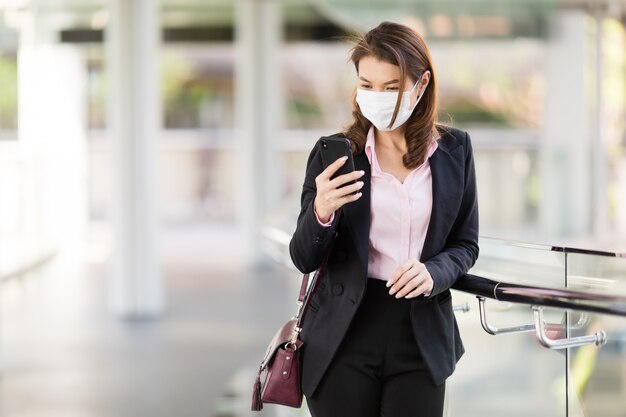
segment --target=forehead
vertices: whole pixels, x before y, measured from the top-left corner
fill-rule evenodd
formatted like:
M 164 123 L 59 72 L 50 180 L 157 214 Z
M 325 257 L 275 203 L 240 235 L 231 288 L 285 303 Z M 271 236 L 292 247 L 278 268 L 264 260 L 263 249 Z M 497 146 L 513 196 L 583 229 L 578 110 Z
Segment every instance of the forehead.
M 381 61 L 372 56 L 367 56 L 362 58 L 359 62 L 358 68 L 359 68 L 358 75 L 372 82 L 379 82 L 383 83 L 390 80 L 400 78 L 400 70 L 399 66 L 387 62 Z

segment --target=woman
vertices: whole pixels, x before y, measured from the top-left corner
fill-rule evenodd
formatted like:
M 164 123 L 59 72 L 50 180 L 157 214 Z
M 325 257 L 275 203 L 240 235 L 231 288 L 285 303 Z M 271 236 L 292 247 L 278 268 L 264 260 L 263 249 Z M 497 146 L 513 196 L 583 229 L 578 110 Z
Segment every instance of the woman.
M 467 133 L 437 125 L 436 78 L 428 47 L 421 36 L 406 26 L 385 22 L 358 39 L 351 56 L 358 78 L 353 107 L 353 122 L 341 136 L 349 138 L 353 145 L 355 171 L 330 180 L 331 176 L 346 161 L 341 158 L 323 170 L 317 143 L 309 156 L 302 194 L 302 207 L 290 245 L 290 253 L 295 266 L 304 273 L 316 270 L 330 249 L 327 266 L 311 299 L 301 336 L 305 344 L 303 350 L 302 386 L 313 417 L 442 416 L 446 378 L 450 376 L 464 351 L 452 309 L 449 287 L 474 264 L 478 254 L 478 212 L 472 148 Z M 334 216 L 340 207 L 343 215 Z

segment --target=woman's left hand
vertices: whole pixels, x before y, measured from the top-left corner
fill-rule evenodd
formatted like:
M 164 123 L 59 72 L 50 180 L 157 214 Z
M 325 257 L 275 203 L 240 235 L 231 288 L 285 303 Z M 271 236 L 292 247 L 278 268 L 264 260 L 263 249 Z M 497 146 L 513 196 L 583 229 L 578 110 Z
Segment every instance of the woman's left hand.
M 404 297 L 408 299 L 416 297 L 424 293 L 430 294 L 434 285 L 433 280 L 425 265 L 414 258 L 409 260 L 404 264 L 398 267 L 387 282 L 387 286 L 391 287 L 389 293 L 397 298 Z

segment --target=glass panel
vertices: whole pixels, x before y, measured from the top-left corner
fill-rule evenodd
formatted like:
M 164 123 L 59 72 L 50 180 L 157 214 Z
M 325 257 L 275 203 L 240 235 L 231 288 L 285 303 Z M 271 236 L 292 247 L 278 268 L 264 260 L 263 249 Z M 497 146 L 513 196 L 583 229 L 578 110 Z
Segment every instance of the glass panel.
M 457 319 L 466 351 L 455 372 L 448 382 L 446 412 L 448 416 L 462 415 L 466 417 L 531 416 L 565 416 L 566 359 L 565 352 L 546 349 L 539 345 L 533 332 L 493 336 L 485 332 L 480 323 L 477 299 L 471 294 L 454 291 L 453 300 L 455 305 L 469 303 L 470 313 L 457 312 Z M 480 239 L 481 255 L 471 273 L 504 282 L 564 288 L 564 253 L 552 252 L 548 246 L 530 245 L 485 238 Z M 499 329 L 533 323 L 531 306 L 487 300 L 486 305 L 487 321 Z M 548 323 L 565 323 L 565 313 L 548 309 L 545 313 Z
M 607 343 L 599 348 L 592 344 L 570 350 L 569 372 L 570 376 L 569 392 L 571 417 L 626 417 L 626 318 L 599 314 L 588 315 L 588 323 L 580 329 L 571 329 L 570 336 L 576 336 L 592 334 L 599 330 L 604 330 L 607 335 Z M 579 318 L 575 317 L 571 321 L 576 322 Z
M 600 347 L 592 345 L 571 349 L 569 365 L 570 379 L 569 395 L 570 399 L 570 417 L 626 417 L 626 317 L 622 317 L 599 314 L 588 315 L 583 326 L 575 326 L 579 316 L 572 314 L 570 330 L 571 336 L 592 334 L 600 330 L 606 331 L 607 343 Z M 595 293 L 626 296 L 626 259 L 612 257 L 569 253 L 567 257 L 568 273 L 568 288 Z
M 494 280 L 510 283 L 541 286 L 557 288 L 563 288 L 565 284 L 564 277 L 565 258 L 563 253 L 551 251 L 551 246 L 534 245 L 517 242 L 510 242 L 496 239 L 480 238 L 480 255 L 475 265 L 469 272 Z
M 486 333 L 479 324 L 477 303 L 473 297 L 461 292 L 454 292 L 453 297 L 454 303 L 470 302 L 471 309 L 469 313 L 457 313 L 457 318 L 466 352 L 458 364 L 455 372 L 448 381 L 446 415 L 451 416 L 478 417 L 490 417 L 565 416 L 566 359 L 564 351 L 553 351 L 542 347 L 537 343 L 534 333 L 523 333 L 493 336 Z M 532 310 L 527 306 L 488 300 L 487 305 L 487 316 L 490 323 L 497 327 L 515 326 L 532 323 Z M 551 322 L 562 322 L 565 314 L 557 312 L 547 312 L 546 319 Z

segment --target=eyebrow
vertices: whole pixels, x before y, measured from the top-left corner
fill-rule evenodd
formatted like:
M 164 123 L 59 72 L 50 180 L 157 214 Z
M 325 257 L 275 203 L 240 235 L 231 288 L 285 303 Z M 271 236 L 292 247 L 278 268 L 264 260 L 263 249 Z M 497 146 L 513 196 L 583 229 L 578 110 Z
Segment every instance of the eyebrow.
M 397 83 L 400 81 L 397 79 L 393 79 L 395 80 L 386 81 L 388 82 L 383 83 L 383 85 L 394 84 L 392 83 Z M 365 78 L 361 76 L 359 76 L 359 79 L 366 82 L 371 83 L 370 81 Z

